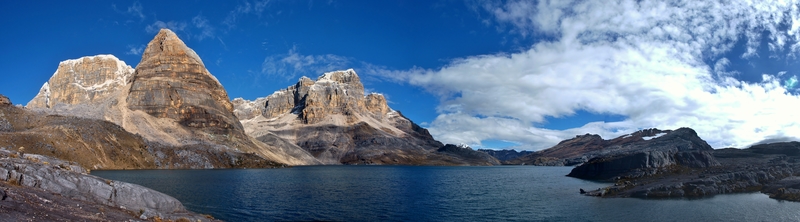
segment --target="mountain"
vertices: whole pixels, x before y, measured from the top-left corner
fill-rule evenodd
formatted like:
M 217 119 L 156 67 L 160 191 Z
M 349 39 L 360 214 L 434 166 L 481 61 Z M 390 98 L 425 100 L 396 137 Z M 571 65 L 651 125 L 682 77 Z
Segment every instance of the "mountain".
M 58 69 L 33 100 L 27 106 L 30 116 L 39 119 L 53 116 L 78 117 L 78 121 L 102 120 L 110 122 L 119 126 L 126 132 L 140 138 L 148 154 L 153 156 L 155 168 L 221 168 L 319 164 L 307 151 L 298 147 L 266 144 L 246 135 L 243 127 L 233 112 L 233 107 L 223 86 L 205 67 L 198 55 L 188 47 L 171 30 L 163 29 L 148 44 L 136 69 L 132 69 L 123 62 L 112 56 L 106 55 L 93 56 L 61 62 Z M 114 164 L 91 165 L 98 161 L 91 154 L 80 164 L 91 164 L 87 167 L 104 169 L 115 168 Z M 80 133 L 97 133 L 76 127 Z M 44 135 L 50 137 L 52 133 L 48 131 Z M 47 123 L 38 127 L 50 127 Z
M 490 161 L 474 159 L 467 160 L 460 156 L 437 151 L 443 144 L 433 139 L 427 130 L 417 125 L 397 111 L 390 108 L 384 96 L 376 93 L 365 94 L 360 78 L 353 69 L 324 73 L 315 80 L 303 77 L 295 84 L 265 97 L 250 101 L 239 98 L 233 100 L 234 112 L 241 120 L 246 132 L 261 141 L 268 143 L 289 143 L 301 147 L 325 164 L 403 164 L 426 165 L 492 165 Z
M 26 107 L 33 108 L 49 108 L 59 104 L 74 104 L 93 103 L 108 97 L 115 93 L 122 87 L 127 84 L 134 72 L 133 68 L 112 55 L 98 55 L 96 56 L 88 56 L 77 59 L 64 61 L 59 64 L 58 68 L 51 78 L 41 88 L 38 94 L 28 103 Z
M 527 151 L 505 150 L 501 150 L 483 149 L 479 149 L 476 151 L 484 152 L 497 159 L 504 162 L 510 160 L 514 159 L 533 153 L 532 151 Z
M 602 147 L 599 152 L 586 162 L 574 168 L 568 175 L 577 178 L 602 180 L 617 177 L 637 177 L 658 174 L 658 171 L 666 167 L 679 166 L 693 168 L 704 168 L 721 165 L 713 156 L 713 148 L 700 138 L 695 131 L 689 128 L 680 128 L 673 131 L 661 131 L 657 134 L 644 140 L 630 138 L 629 142 Z M 630 136 L 624 136 L 616 139 L 627 140 Z
M 593 134 L 578 135 L 574 138 L 565 140 L 550 148 L 525 155 L 504 162 L 504 164 L 517 165 L 534 165 L 557 166 L 569 166 L 581 164 L 594 157 L 599 156 L 618 151 L 622 148 L 629 144 L 645 141 L 670 133 L 672 130 L 661 130 L 653 128 L 641 130 L 609 140 L 602 139 L 599 135 Z

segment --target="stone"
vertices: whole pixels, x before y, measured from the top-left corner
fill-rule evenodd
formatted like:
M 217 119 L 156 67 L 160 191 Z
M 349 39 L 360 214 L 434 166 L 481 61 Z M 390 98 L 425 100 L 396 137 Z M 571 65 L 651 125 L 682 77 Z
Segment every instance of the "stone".
M 208 129 L 213 132 L 225 134 L 234 129 L 242 129 L 241 125 L 233 114 L 233 107 L 224 88 L 216 78 L 210 74 L 197 54 L 180 40 L 174 32 L 163 28 L 147 46 L 132 78 L 132 84 L 127 99 L 128 108 L 132 110 L 141 110 L 155 117 L 172 119 L 187 127 Z
M 95 56 L 88 56 L 77 59 L 62 61 L 53 75 L 41 88 L 39 93 L 25 106 L 29 108 L 49 108 L 53 107 L 57 104 L 79 104 L 92 103 L 108 97 L 116 92 L 128 83 L 134 71 L 129 65 L 112 55 L 99 55 Z

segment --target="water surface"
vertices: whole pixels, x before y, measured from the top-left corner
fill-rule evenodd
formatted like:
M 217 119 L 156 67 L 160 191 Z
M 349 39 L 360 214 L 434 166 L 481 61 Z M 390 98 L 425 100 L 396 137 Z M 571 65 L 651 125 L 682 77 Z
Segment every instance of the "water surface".
M 773 200 L 760 193 L 725 195 L 696 200 L 675 199 L 663 200 L 647 200 L 627 198 L 615 198 L 605 199 L 578 195 L 578 189 L 596 189 L 606 184 L 565 177 L 572 167 L 499 166 L 489 167 L 364 166 L 309 166 L 280 169 L 178 170 L 91 171 L 96 176 L 139 184 L 163 192 L 180 200 L 190 210 L 228 221 L 294 221 L 298 220 L 371 221 L 800 221 L 800 203 Z

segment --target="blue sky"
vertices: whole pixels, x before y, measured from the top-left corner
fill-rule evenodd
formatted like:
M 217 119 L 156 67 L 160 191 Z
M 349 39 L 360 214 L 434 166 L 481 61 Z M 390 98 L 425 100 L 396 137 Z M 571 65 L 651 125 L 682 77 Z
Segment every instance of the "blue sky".
M 324 72 L 354 67 L 368 91 L 384 93 L 390 101 L 390 106 L 426 128 L 439 140 L 488 148 L 542 149 L 579 134 L 594 133 L 610 138 L 643 128 L 692 127 L 715 147 L 743 147 L 767 139 L 786 140 L 800 138 L 800 98 L 796 87 L 800 46 L 800 15 L 797 2 L 693 1 L 494 1 L 488 0 L 450 1 L 312 1 L 125 1 L 29 2 L 3 1 L 0 5 L 4 34 L 0 36 L 0 92 L 19 104 L 26 104 L 52 75 L 60 61 L 98 54 L 113 54 L 135 68 L 143 49 L 161 27 L 170 28 L 195 50 L 233 98 L 256 99 L 295 83 L 300 76 L 316 77 Z

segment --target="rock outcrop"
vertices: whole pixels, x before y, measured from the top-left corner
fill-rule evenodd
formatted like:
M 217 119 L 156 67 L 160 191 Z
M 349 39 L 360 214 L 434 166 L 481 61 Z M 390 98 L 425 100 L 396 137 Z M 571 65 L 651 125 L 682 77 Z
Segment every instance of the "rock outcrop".
M 365 95 L 363 86 L 359 77 L 353 69 L 341 71 L 328 72 L 313 80 L 304 76 L 295 84 L 266 97 L 251 101 L 240 99 L 234 99 L 235 109 L 234 113 L 239 116 L 248 134 L 264 142 L 294 144 L 306 150 L 325 164 L 403 164 L 426 165 L 486 165 L 491 163 L 485 161 L 465 160 L 458 156 L 435 151 L 445 145 L 433 139 L 427 130 L 414 123 L 397 111 L 390 109 L 383 95 L 374 93 Z
M 5 95 L 0 94 L 0 106 L 9 106 L 13 105 L 8 97 L 4 96 Z
M 77 59 L 64 61 L 59 64 L 58 68 L 51 78 L 42 86 L 39 92 L 26 106 L 30 108 L 49 108 L 59 104 L 81 104 L 92 103 L 108 97 L 128 83 L 134 71 L 129 65 L 112 55 L 97 55 L 84 57 Z
M 800 201 L 800 181 L 797 176 L 800 171 L 800 142 L 783 142 L 777 143 L 756 145 L 746 149 L 727 148 L 710 151 L 719 164 L 709 167 L 689 167 L 677 164 L 661 168 L 654 174 L 629 175 L 617 178 L 613 186 L 587 192 L 587 195 L 610 197 L 629 197 L 652 198 L 677 197 L 705 197 L 719 194 L 760 191 L 776 199 Z
M 568 176 L 586 179 L 603 180 L 611 179 L 615 177 L 637 177 L 656 174 L 658 170 L 675 165 L 694 168 L 703 168 L 720 165 L 712 155 L 713 148 L 698 136 L 694 130 L 687 128 L 681 128 L 674 131 L 669 131 L 651 139 L 609 147 L 608 153 L 591 159 L 587 162 L 574 168 Z
M 40 215 L 38 219 L 56 219 L 60 217 L 80 217 L 73 219 L 88 220 L 101 220 L 100 215 L 94 217 L 87 215 L 83 218 L 78 215 L 63 215 L 76 213 L 66 211 L 70 206 L 54 206 L 65 201 L 60 198 L 66 198 L 83 202 L 84 206 L 88 209 L 104 206 L 110 210 L 111 217 L 119 220 L 142 219 L 152 219 L 156 217 L 175 220 L 180 218 L 187 219 L 208 221 L 206 217 L 187 211 L 177 199 L 156 191 L 137 185 L 123 182 L 108 180 L 87 174 L 86 170 L 81 167 L 62 160 L 40 155 L 18 153 L 4 149 L 0 149 L 0 183 L 28 187 L 24 189 L 14 188 L 14 193 L 10 196 L 4 192 L 0 205 L 11 202 L 25 202 L 17 204 L 26 204 L 32 200 L 19 199 L 25 198 L 28 193 L 45 193 L 32 201 L 39 201 L 50 196 L 51 200 L 44 201 L 52 207 L 35 206 L 39 211 L 50 212 L 46 215 Z M 33 209 L 19 209 L 20 211 L 9 212 L 4 218 L 26 219 L 24 211 Z M 81 211 L 80 206 L 75 206 L 74 210 Z M 5 207 L 0 207 L 0 213 L 4 211 Z M 57 195 L 47 195 L 46 191 Z M 123 214 L 117 213 L 118 209 L 122 210 Z

